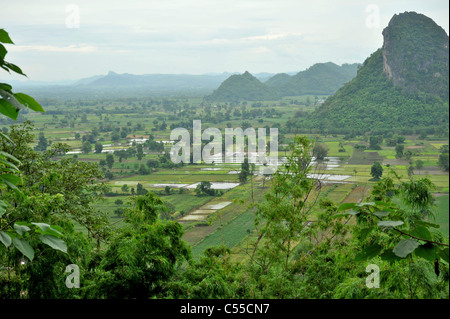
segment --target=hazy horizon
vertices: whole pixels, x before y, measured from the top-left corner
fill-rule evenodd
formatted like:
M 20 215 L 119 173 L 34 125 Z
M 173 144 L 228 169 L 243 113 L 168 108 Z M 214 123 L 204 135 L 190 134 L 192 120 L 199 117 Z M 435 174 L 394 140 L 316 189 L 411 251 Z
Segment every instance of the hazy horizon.
M 16 45 L 6 45 L 8 52 L 6 60 L 21 67 L 28 78 L 0 73 L 1 81 L 22 80 L 50 82 L 76 80 L 110 72 L 137 74 L 188 74 L 195 75 L 231 73 L 281 73 L 302 71 L 317 63 L 333 62 L 339 65 L 346 63 L 361 63 L 372 53 L 382 46 L 382 32 L 393 15 L 407 11 L 413 11 L 429 16 L 449 34 L 448 3 L 442 0 L 425 1 L 380 1 L 376 2 L 349 0 L 342 2 L 324 0 L 313 2 L 288 0 L 274 1 L 262 1 L 248 0 L 242 1 L 178 0 L 156 1 L 130 0 L 125 4 L 120 1 L 49 1 L 16 0 L 3 6 L 0 12 L 1 27 L 9 33 Z

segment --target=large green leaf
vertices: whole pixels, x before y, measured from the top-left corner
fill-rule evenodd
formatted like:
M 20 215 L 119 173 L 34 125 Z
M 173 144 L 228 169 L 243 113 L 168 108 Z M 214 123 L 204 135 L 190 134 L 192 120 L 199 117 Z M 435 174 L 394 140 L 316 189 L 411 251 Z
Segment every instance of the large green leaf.
M 383 247 L 377 244 L 364 248 L 362 252 L 358 253 L 355 258 L 355 261 L 362 261 L 370 259 L 378 255 L 383 249 Z
M 14 44 L 10 37 L 9 36 L 8 31 L 7 33 L 4 29 L 0 29 L 0 42 L 4 43 L 13 44 Z
M 418 247 L 420 246 L 419 242 L 414 239 L 406 239 L 404 240 L 403 240 L 398 244 L 394 247 L 393 252 L 398 256 L 402 258 L 404 258 L 411 253 Z
M 34 250 L 26 240 L 19 238 L 18 239 L 17 237 L 13 239 L 13 245 L 24 255 L 31 261 L 34 259 Z
M 7 209 L 8 205 L 5 201 L 1 200 L 0 201 L 0 216 L 1 218 L 6 211 L 6 207 Z
M 15 93 L 14 96 L 20 103 L 28 107 L 34 111 L 41 112 L 45 112 L 41 105 L 33 98 L 23 93 Z
M 387 261 L 391 263 L 402 260 L 402 258 L 401 258 L 396 255 L 391 251 L 389 250 L 385 250 L 380 256 L 381 259 Z
M 432 235 L 430 231 L 429 231 L 427 227 L 420 225 L 416 227 L 415 227 L 411 234 L 412 235 L 419 238 L 423 239 L 432 240 Z
M 404 222 L 402 221 L 394 221 L 388 220 L 386 221 L 380 221 L 377 223 L 379 227 L 387 227 L 385 228 L 397 227 L 404 224 Z
M 368 227 L 361 229 L 360 236 L 360 240 L 363 241 L 367 238 L 367 236 L 371 233 L 374 228 L 375 227 Z
M 345 203 L 341 205 L 340 205 L 338 209 L 338 211 L 341 211 L 350 209 L 355 207 L 357 205 L 354 203 Z
M 67 253 L 67 248 L 66 243 L 62 240 L 54 236 L 50 235 L 40 235 L 40 239 L 43 243 L 48 245 L 54 249 L 59 250 L 65 253 Z
M 34 223 L 34 222 L 31 224 L 38 226 L 38 229 L 35 231 L 43 235 L 51 235 L 57 237 L 63 236 L 62 235 L 62 233 L 54 228 L 54 227 L 44 223 Z
M 0 45 L 0 62 L 1 64 L 1 60 L 4 59 L 7 53 L 7 51 L 5 47 L 1 44 Z
M 3 99 L 0 99 L 0 113 L 14 120 L 16 120 L 18 116 L 19 112 L 19 110 L 14 107 L 14 106 Z
M 1 242 L 7 247 L 9 247 L 11 244 L 12 240 L 10 236 L 6 233 L 2 231 L 0 231 L 0 242 Z
M 16 186 L 22 182 L 22 179 L 18 176 L 11 174 L 1 174 L 0 177 L 2 179 L 8 181 L 12 184 Z
M 418 225 L 422 225 L 426 227 L 440 228 L 440 225 L 421 220 L 419 220 L 414 222 Z
M 8 62 L 4 62 L 4 66 L 5 66 L 16 73 L 20 74 L 21 75 L 26 76 L 21 69 L 21 68 L 14 64 Z
M 428 244 L 420 245 L 420 246 L 416 248 L 414 252 L 416 256 L 421 257 L 429 261 L 434 261 L 436 258 L 436 248 L 433 244 L 427 243 Z
M 439 256 L 440 257 L 448 263 L 449 261 L 449 248 L 447 247 L 448 248 L 440 249 L 438 254 Z
M 359 207 L 368 206 L 375 206 L 375 203 L 373 202 L 362 202 L 364 203 L 359 203 L 355 205 Z
M 2 151 L 0 151 L 0 155 L 4 156 L 20 164 L 21 163 L 17 158 L 10 154 L 6 152 Z M 4 137 L 6 137 L 3 134 L 1 135 Z M 11 140 L 8 141 L 12 142 Z
M 389 215 L 391 213 L 387 211 L 377 211 L 379 212 L 374 212 L 373 214 L 379 217 L 385 217 Z
M 31 230 L 27 225 L 20 225 L 19 223 L 15 223 L 13 227 L 14 227 L 15 231 L 21 236 L 22 236 L 27 232 Z

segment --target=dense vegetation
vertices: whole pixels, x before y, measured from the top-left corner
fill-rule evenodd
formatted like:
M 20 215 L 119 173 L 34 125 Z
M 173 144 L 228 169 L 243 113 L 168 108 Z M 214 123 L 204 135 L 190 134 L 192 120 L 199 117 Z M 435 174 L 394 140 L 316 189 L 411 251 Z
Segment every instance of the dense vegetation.
M 378 50 L 365 60 L 354 79 L 345 85 L 306 119 L 300 119 L 291 124 L 301 128 L 313 128 L 321 132 L 329 132 L 349 134 L 356 132 L 360 134 L 366 132 L 391 132 L 414 129 L 418 133 L 448 135 L 449 102 L 448 97 L 448 37 L 443 30 L 430 19 L 414 13 L 404 13 L 394 17 L 387 28 L 382 32 L 386 39 L 383 48 Z
M 393 80 L 394 85 L 401 87 L 407 93 L 426 93 L 439 96 L 444 100 L 448 101 L 449 93 L 449 38 L 444 29 L 435 24 L 433 20 L 423 15 L 412 12 L 406 12 L 398 15 L 394 15 L 389 24 L 383 31 L 384 40 L 383 51 L 388 70 L 386 71 Z
M 433 191 L 448 192 L 448 174 L 439 170 L 448 170 L 448 141 L 434 133 L 434 140 L 427 140 L 427 133 L 406 137 L 392 132 L 388 138 L 382 134 L 343 136 L 294 136 L 291 118 L 300 119 L 318 105 L 318 97 L 306 96 L 271 102 L 254 101 L 210 103 L 197 99 L 140 99 L 76 101 L 42 100 L 48 114 L 38 117 L 34 111 L 43 112 L 42 106 L 26 94 L 14 93 L 10 84 L 0 83 L 1 124 L 15 124 L 3 127 L 0 143 L 0 298 L 302 298 L 449 298 L 449 263 L 448 234 L 442 233 L 435 217 L 448 226 L 448 215 L 437 216 Z M 254 175 L 255 167 L 246 161 L 240 165 L 241 171 L 233 176 L 221 166 L 177 164 L 171 162 L 163 142 L 175 127 L 192 128 L 192 119 L 198 119 L 218 127 L 280 127 L 280 139 L 286 160 L 271 177 Z M 347 174 L 354 183 L 330 184 L 314 176 L 331 155 L 360 164 L 326 168 L 328 173 Z M 189 211 L 214 203 L 219 196 L 231 205 L 199 223 L 185 223 L 179 218 Z M 375 83 L 388 94 L 404 97 L 381 73 L 372 72 L 382 61 L 382 56 L 377 59 L 368 59 L 357 75 L 371 74 Z M 198 183 L 196 189 L 144 188 L 144 181 Z M 222 177 L 240 184 L 234 191 L 213 190 L 212 182 Z M 382 273 L 377 289 L 370 288 L 367 267 L 376 265 Z M 20 69 L 4 60 L 6 52 L 0 44 L 0 67 L 22 74 Z M 67 270 L 72 264 L 80 268 L 79 286 L 69 280 Z M 203 233 L 201 240 L 190 246 L 184 234 Z M 106 211 L 98 208 L 100 198 L 115 203 Z M 0 42 L 12 44 L 7 33 L 0 29 Z M 239 76 L 243 83 L 256 83 L 251 75 Z M 200 169 L 225 170 L 222 175 L 213 175 Z M 334 191 L 342 186 L 347 192 L 338 196 Z M 107 147 L 116 147 L 113 153 L 101 153 Z M 233 250 L 237 243 L 241 243 L 240 255 Z M 433 175 L 419 174 L 424 169 L 432 170 Z M 73 155 L 67 153 L 74 148 L 81 152 Z M 369 184 L 370 172 L 377 182 Z M 145 142 L 137 143 L 138 137 L 146 137 Z M 430 179 L 440 182 L 438 188 Z M 363 190 L 356 196 L 358 186 Z
M 328 99 L 312 113 L 310 117 L 297 121 L 297 128 L 312 128 L 324 132 L 331 132 L 348 134 L 352 132 L 362 133 L 367 131 L 390 132 L 414 128 L 417 133 L 423 130 L 428 134 L 438 132 L 444 135 L 448 135 L 448 118 L 449 106 L 448 102 L 435 95 L 422 93 L 415 95 L 405 95 L 400 88 L 394 86 L 383 72 L 383 62 L 382 51 L 380 48 L 364 62 L 356 77 Z
M 306 70 L 299 72 L 294 76 L 290 76 L 286 74 L 280 74 L 276 75 L 265 82 L 266 85 L 277 89 L 278 92 L 283 96 L 295 96 L 308 94 L 317 95 L 330 95 L 334 93 L 347 82 L 354 78 L 356 75 L 358 64 L 345 64 L 339 66 L 331 62 L 326 63 L 319 63 L 315 64 Z
M 274 89 L 269 87 L 262 83 L 247 71 L 241 75 L 232 75 L 219 86 L 212 94 L 205 97 L 205 101 L 233 102 L 244 101 L 254 101 L 275 100 L 280 98 L 282 96 Z

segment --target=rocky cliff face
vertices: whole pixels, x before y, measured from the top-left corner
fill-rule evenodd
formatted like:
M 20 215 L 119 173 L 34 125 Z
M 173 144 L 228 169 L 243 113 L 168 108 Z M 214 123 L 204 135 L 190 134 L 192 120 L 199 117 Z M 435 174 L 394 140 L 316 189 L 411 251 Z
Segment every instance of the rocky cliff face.
M 449 57 L 449 38 L 445 31 L 431 19 L 423 15 L 412 12 L 405 12 L 405 13 L 394 15 L 389 24 L 383 31 L 384 42 L 382 47 L 383 63 L 383 70 L 387 77 L 392 80 L 393 84 L 400 87 L 411 93 L 420 93 L 418 92 L 437 94 L 443 97 L 448 97 Z

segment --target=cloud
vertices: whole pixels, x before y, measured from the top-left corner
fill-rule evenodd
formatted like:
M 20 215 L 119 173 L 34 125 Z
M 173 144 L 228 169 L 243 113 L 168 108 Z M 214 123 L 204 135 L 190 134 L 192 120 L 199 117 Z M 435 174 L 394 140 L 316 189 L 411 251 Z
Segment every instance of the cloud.
M 58 52 L 81 53 L 90 53 L 98 51 L 96 47 L 88 45 L 80 45 L 82 46 L 75 45 L 63 46 L 65 47 L 50 45 L 15 45 L 17 46 L 12 46 L 8 48 L 9 51 L 14 52 L 36 51 L 45 52 Z

